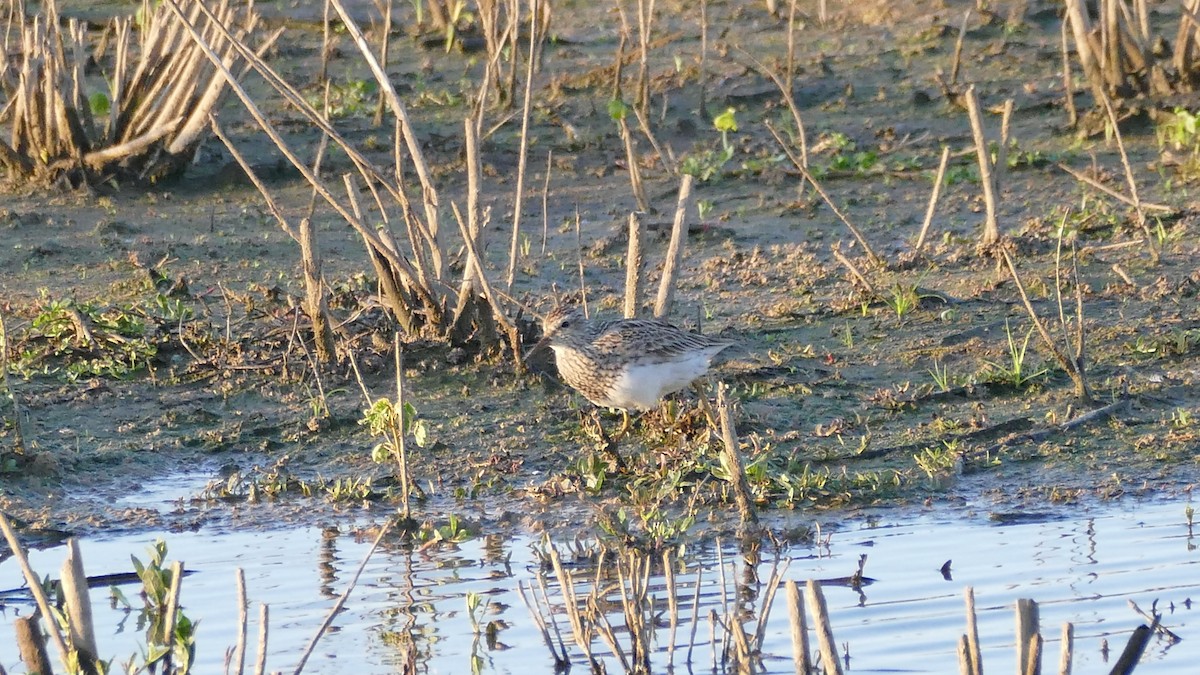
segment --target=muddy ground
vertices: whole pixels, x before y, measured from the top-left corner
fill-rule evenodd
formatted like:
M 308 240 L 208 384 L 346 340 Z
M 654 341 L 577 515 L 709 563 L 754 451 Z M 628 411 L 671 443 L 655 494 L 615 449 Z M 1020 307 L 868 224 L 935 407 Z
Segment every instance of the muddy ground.
M 1037 311 L 1060 337 L 1055 288 L 1056 233 L 1064 222 L 1063 284 L 1067 322 L 1075 327 L 1070 263 L 1077 261 L 1093 404 L 1082 404 L 1047 347 L 1033 335 L 1020 374 L 1013 371 L 1009 335 L 1019 350 L 1032 326 L 1008 272 L 993 251 L 979 248 L 984 203 L 967 114 L 944 96 L 934 74 L 949 71 L 959 25 L 972 2 L 832 4 L 824 24 L 813 1 L 799 2 L 794 89 L 821 184 L 887 265 L 874 269 L 835 214 L 802 181 L 764 125 L 791 125 L 775 86 L 751 60 L 783 68 L 788 21 L 768 15 L 762 2 L 711 1 L 704 69 L 697 3 L 660 2 L 650 61 L 650 124 L 661 147 L 679 159 L 722 148 L 711 117 L 734 109 L 733 157 L 697 186 L 673 321 L 740 340 L 717 374 L 739 399 L 736 420 L 758 505 L 784 527 L 836 516 L 812 511 L 883 505 L 961 504 L 1008 513 L 1091 499 L 1188 491 L 1196 478 L 1200 322 L 1194 182 L 1163 161 L 1153 124 L 1138 116 L 1121 127 L 1141 199 L 1170 208 L 1151 212 L 1149 244 L 1130 207 L 1078 182 L 1056 165 L 1062 163 L 1126 193 L 1118 148 L 1103 136 L 1082 138 L 1066 126 L 1057 2 L 991 3 L 968 18 L 959 83 L 975 83 L 990 137 L 997 138 L 1004 99 L 1015 101 L 998 217 Z M 210 139 L 181 180 L 153 186 L 105 185 L 80 192 L 10 184 L 0 215 L 0 303 L 9 332 L 9 385 L 17 403 L 26 448 L 18 450 L 12 405 L 5 400 L 0 438 L 0 506 L 33 529 L 64 531 L 305 521 L 363 508 L 386 512 L 394 506 L 394 466 L 371 461 L 372 438 L 359 423 L 366 403 L 346 361 L 313 377 L 296 245 L 281 231 L 224 147 Z M 580 418 L 591 406 L 542 372 L 515 372 L 511 356 L 410 339 L 405 355 L 406 395 L 428 427 L 428 443 L 412 450 L 413 474 L 424 496 L 415 513 L 436 523 L 455 513 L 486 529 L 510 524 L 571 530 L 611 523 L 620 506 L 663 534 L 663 512 L 725 523 L 733 501 L 719 476 L 718 440 L 704 430 L 692 396 L 641 419 L 620 446 L 631 467 L 621 472 Z M 556 4 L 550 41 L 535 79 L 519 264 L 511 296 L 541 312 L 555 293 L 578 290 L 580 258 L 592 311 L 615 317 L 623 285 L 626 217 L 635 208 L 621 139 L 608 111 L 621 26 L 613 2 Z M 405 101 L 446 203 L 466 199 L 461 125 L 478 86 L 484 55 L 417 38 L 412 5 L 400 3 L 388 71 Z M 390 322 L 373 298 L 374 277 L 358 235 L 329 209 L 317 205 L 317 227 L 341 350 L 355 354 L 374 397 L 393 393 Z M 487 112 L 483 148 L 486 263 L 499 284 L 507 263 L 521 117 L 502 107 Z M 307 213 L 311 192 L 231 98 L 220 118 L 292 220 Z M 266 6 L 271 24 L 288 26 L 270 61 L 297 85 L 317 93 L 321 26 L 300 10 Z M 647 276 L 657 285 L 678 185 L 643 134 L 635 134 L 650 202 Z M 337 127 L 386 164 L 392 131 L 371 123 L 376 101 L 350 95 Z M 291 143 L 311 158 L 318 135 L 253 77 L 246 84 Z M 174 474 L 193 497 L 168 514 L 115 501 Z M 332 82 L 346 90 L 370 77 L 352 45 L 342 37 L 329 70 Z M 926 250 L 913 253 L 943 145 L 952 151 Z M 1054 426 L 1125 396 L 1113 414 L 1068 429 Z M 1156 4 L 1153 24 L 1172 36 L 1178 8 Z M 70 324 L 74 310 L 99 336 L 85 345 Z M 868 279 L 869 291 L 832 254 L 838 247 Z M 333 183 L 349 166 L 336 152 L 323 167 Z M 1076 71 L 1076 102 L 1084 111 L 1093 104 Z M 624 97 L 631 102 L 636 64 L 624 68 Z M 121 11 L 67 3 L 66 14 Z

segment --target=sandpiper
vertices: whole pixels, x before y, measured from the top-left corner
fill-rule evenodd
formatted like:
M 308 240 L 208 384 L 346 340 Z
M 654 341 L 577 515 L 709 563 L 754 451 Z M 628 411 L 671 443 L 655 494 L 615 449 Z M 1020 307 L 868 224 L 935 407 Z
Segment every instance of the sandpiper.
M 543 337 L 530 353 L 547 346 L 554 351 L 557 368 L 563 380 L 597 406 L 620 409 L 623 415 L 622 435 L 629 427 L 629 409 L 643 411 L 655 407 L 664 396 L 681 390 L 706 373 L 715 355 L 735 343 L 728 340 L 696 334 L 659 320 L 629 319 L 606 321 L 589 321 L 577 306 L 559 305 L 543 319 Z

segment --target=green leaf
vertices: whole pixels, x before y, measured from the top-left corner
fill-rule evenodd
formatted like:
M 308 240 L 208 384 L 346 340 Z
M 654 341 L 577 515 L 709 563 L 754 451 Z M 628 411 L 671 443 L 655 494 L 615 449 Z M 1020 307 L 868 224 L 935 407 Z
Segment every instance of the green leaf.
M 628 113 L 628 108 L 626 104 L 619 99 L 613 99 L 608 104 L 608 111 L 610 118 L 616 121 L 622 120 L 626 118 Z
M 111 102 L 107 95 L 101 92 L 96 92 L 89 97 L 89 106 L 93 114 L 98 115 L 107 115 L 111 108 Z
M 714 118 L 714 127 L 719 131 L 723 133 L 732 131 L 736 132 L 738 128 L 735 114 L 736 112 L 734 108 L 730 107 L 726 111 Z

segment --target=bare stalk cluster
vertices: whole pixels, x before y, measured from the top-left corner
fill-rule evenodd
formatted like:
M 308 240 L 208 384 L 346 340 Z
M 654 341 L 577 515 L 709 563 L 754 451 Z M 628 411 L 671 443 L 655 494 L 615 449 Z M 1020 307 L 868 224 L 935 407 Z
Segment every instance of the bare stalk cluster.
M 1200 81 L 1200 69 L 1196 59 L 1200 44 L 1199 1 L 1183 0 L 1177 29 L 1173 39 L 1165 40 L 1151 33 L 1147 0 L 1100 0 L 1095 17 L 1089 15 L 1088 4 L 1080 0 L 1066 0 L 1066 15 L 1077 58 L 1098 105 L 1107 96 L 1123 100 L 1145 95 L 1159 97 L 1192 92 Z
M 109 179 L 154 181 L 181 173 L 209 126 L 209 117 L 228 90 L 222 71 L 234 68 L 239 59 L 236 43 L 242 44 L 257 32 L 259 17 L 251 9 L 241 16 L 224 0 L 201 12 L 201 0 L 181 0 L 179 13 L 157 4 L 147 8 L 140 21 L 132 17 L 116 18 L 106 28 L 93 54 L 88 52 L 86 23 L 73 18 L 61 22 L 55 1 L 49 1 L 40 15 L 29 19 L 22 11 L 14 13 L 16 44 L 5 44 L 6 52 L 21 54 L 15 75 L 0 80 L 9 103 L 0 120 L 10 127 L 9 141 L 0 141 L 0 163 L 14 179 L 43 183 L 65 179 L 72 184 L 96 184 Z M 86 71 L 90 57 L 102 66 L 109 91 L 91 91 Z M 205 59 L 202 48 L 181 27 L 185 16 L 216 56 L 221 68 Z M 275 33 L 262 43 L 274 43 Z
M 338 0 L 330 2 L 378 84 L 394 123 L 393 165 L 385 168 L 373 163 L 339 133 L 326 114 L 316 111 L 303 95 L 232 34 L 221 28 L 223 39 L 230 39 L 236 51 L 284 100 L 324 133 L 326 140 L 343 150 L 355 169 L 341 176 L 340 186 L 328 182 L 289 145 L 229 70 L 221 56 L 208 46 L 204 35 L 174 0 L 163 3 L 180 18 L 195 44 L 200 45 L 207 59 L 225 73 L 234 92 L 253 119 L 308 182 L 317 196 L 361 236 L 379 281 L 381 299 L 405 335 L 443 339 L 460 344 L 476 338 L 486 349 L 500 336 L 510 345 L 515 358 L 520 363 L 519 338 L 516 328 L 489 281 L 480 252 L 484 247 L 481 237 L 487 216 L 479 207 L 479 150 L 475 140 L 482 123 L 483 105 L 476 106 L 473 115 L 464 120 L 469 184 L 463 210 L 458 204 L 443 201 L 405 107 L 360 27 Z M 447 204 L 457 224 L 465 256 L 462 275 L 456 280 L 451 278 L 448 240 L 455 235 L 446 232 Z M 411 197 L 403 175 L 409 169 L 416 177 L 420 194 Z M 315 297 L 306 309 L 317 312 L 320 306 Z M 200 11 L 211 20 L 212 16 L 204 7 Z M 486 82 L 480 97 L 486 96 Z

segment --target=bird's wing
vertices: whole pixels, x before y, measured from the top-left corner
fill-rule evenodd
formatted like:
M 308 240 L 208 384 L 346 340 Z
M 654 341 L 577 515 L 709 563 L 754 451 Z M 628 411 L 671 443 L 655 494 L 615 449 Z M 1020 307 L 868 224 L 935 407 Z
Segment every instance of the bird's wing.
M 689 332 L 664 322 L 648 319 L 634 319 L 608 322 L 600 326 L 599 333 L 592 343 L 595 349 L 602 352 L 612 351 L 631 354 L 633 362 L 670 359 L 709 348 L 730 346 L 732 342 Z

